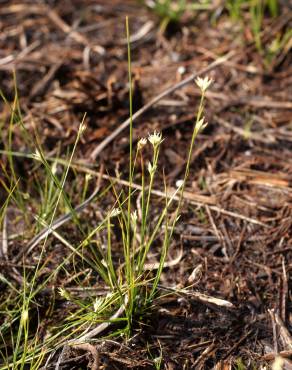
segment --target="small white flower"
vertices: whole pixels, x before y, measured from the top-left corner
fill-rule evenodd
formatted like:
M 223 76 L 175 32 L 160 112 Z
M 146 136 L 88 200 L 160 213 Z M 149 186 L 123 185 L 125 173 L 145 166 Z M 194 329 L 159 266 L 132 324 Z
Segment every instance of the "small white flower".
M 112 293 L 110 292 L 109 292 L 105 295 L 107 296 L 100 297 L 96 297 L 95 301 L 93 305 L 94 311 L 95 312 L 99 311 L 102 307 L 102 306 L 110 301 L 112 297 Z M 107 266 L 106 264 L 105 266 Z
M 59 287 L 58 290 L 59 295 L 62 297 L 64 297 L 65 294 L 65 290 L 63 288 Z
M 147 139 L 145 138 L 141 138 L 138 142 L 137 149 L 138 151 L 142 149 L 147 143 Z
M 51 168 L 52 174 L 55 175 L 57 174 L 57 170 L 58 170 L 57 166 L 57 162 L 55 162 L 57 161 L 53 162 L 53 164 Z
M 94 304 L 93 303 L 94 312 L 97 312 L 104 302 L 104 299 L 102 298 L 96 298 Z
M 102 265 L 106 268 L 108 268 L 108 264 L 106 263 L 105 259 L 103 259 L 100 261 Z M 105 249 L 107 248 L 102 248 Z
M 32 156 L 34 159 L 38 161 L 42 161 L 42 159 L 40 151 L 37 149 L 36 149 L 35 153 L 32 154 Z
M 147 168 L 150 175 L 152 175 L 155 171 L 155 167 L 151 164 L 153 163 L 149 162 Z
M 137 215 L 137 211 L 136 210 L 132 212 L 131 215 L 131 220 L 134 225 L 137 223 L 138 216 Z
M 118 208 L 114 208 L 110 211 L 109 216 L 110 218 L 118 216 L 121 212 L 122 211 Z
M 153 362 L 156 364 L 161 365 L 162 359 L 162 357 L 160 356 L 155 358 L 154 357 Z
M 149 135 L 148 139 L 149 141 L 153 146 L 153 147 L 157 147 L 162 141 L 162 134 L 160 132 L 154 131 L 154 133 Z
M 79 128 L 80 134 L 84 134 L 83 133 L 86 129 L 87 128 L 85 123 L 81 123 L 80 127 Z
M 195 80 L 195 82 L 200 89 L 203 93 L 207 90 L 213 81 L 211 78 L 210 80 L 208 76 L 207 76 L 203 78 L 197 77 Z
M 176 183 L 176 187 L 179 188 L 183 186 L 184 182 L 184 180 L 177 180 Z
M 67 300 L 70 300 L 70 298 L 69 294 L 64 288 L 60 287 L 59 286 L 58 291 L 59 295 Z
M 87 182 L 91 180 L 92 179 L 92 175 L 88 173 L 85 175 L 85 179 Z

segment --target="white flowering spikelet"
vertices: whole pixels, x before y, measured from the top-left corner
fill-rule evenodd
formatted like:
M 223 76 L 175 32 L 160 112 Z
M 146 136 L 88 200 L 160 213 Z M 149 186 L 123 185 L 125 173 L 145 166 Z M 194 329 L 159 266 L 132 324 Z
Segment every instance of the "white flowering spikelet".
M 58 166 L 57 162 L 55 161 L 54 161 L 51 168 L 52 174 L 55 175 L 57 174 Z
M 85 123 L 81 123 L 80 127 L 79 128 L 80 134 L 84 134 L 83 133 L 86 129 L 87 128 Z
M 155 173 L 156 167 L 157 166 L 153 165 L 150 161 L 147 166 L 147 169 L 150 175 L 153 175 Z
M 159 145 L 161 144 L 162 140 L 162 134 L 160 132 L 156 131 L 154 131 L 154 133 L 149 135 L 148 138 L 149 142 L 151 143 L 154 148 L 155 148 Z
M 109 216 L 110 218 L 118 216 L 121 212 L 122 211 L 118 208 L 114 208 L 110 211 Z
M 21 325 L 24 326 L 25 326 L 27 322 L 29 317 L 29 313 L 27 309 L 25 309 L 22 311 L 21 318 Z
M 70 300 L 70 296 L 69 294 L 64 288 L 60 287 L 59 286 L 58 291 L 59 295 L 67 300 Z
M 147 143 L 147 139 L 145 138 L 141 138 L 138 142 L 137 149 L 138 151 L 142 149 L 143 149 L 143 148 Z
M 42 159 L 40 151 L 37 149 L 36 148 L 35 153 L 32 154 L 32 156 L 35 160 L 40 161 L 42 161 Z
M 103 305 L 104 301 L 104 299 L 103 298 L 97 297 L 95 300 L 94 305 L 93 303 L 94 312 L 98 312 L 102 305 Z
M 90 174 L 88 172 L 85 176 L 85 180 L 88 181 L 90 181 L 91 180 L 93 176 Z
M 203 117 L 203 118 L 199 120 L 196 124 L 195 128 L 196 132 L 196 134 L 203 130 L 207 126 L 208 122 L 205 121 L 205 117 Z
M 207 90 L 213 81 L 213 79 L 212 79 L 207 76 L 203 78 L 197 77 L 195 80 L 195 82 L 202 92 L 203 94 Z
M 131 220 L 134 226 L 135 225 L 136 225 L 138 217 L 137 215 L 137 211 L 136 210 L 132 212 L 131 215 Z
M 112 294 L 113 293 L 109 292 L 103 297 L 96 297 L 94 302 L 93 305 L 94 312 L 96 312 L 101 311 L 106 303 L 109 302 L 110 298 L 111 298 Z

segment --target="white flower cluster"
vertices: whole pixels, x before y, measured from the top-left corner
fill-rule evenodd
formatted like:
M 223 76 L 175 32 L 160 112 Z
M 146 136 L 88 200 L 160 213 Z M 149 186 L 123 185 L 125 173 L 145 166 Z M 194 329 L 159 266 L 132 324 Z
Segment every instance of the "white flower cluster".
M 37 148 L 35 151 L 36 152 L 32 154 L 33 159 L 37 160 L 38 161 L 42 161 L 42 157 L 40 152 Z
M 70 300 L 70 296 L 69 294 L 64 288 L 60 287 L 59 286 L 58 291 L 59 295 L 67 300 Z
M 204 117 L 197 122 L 195 127 L 196 133 L 198 133 L 204 129 L 205 129 L 206 125 L 207 127 L 208 122 L 205 121 L 205 117 Z
M 202 93 L 206 93 L 205 92 L 209 87 L 212 84 L 213 80 L 207 76 L 203 78 L 197 77 L 195 80 L 195 82 L 200 89 Z
M 137 149 L 138 151 L 142 149 L 147 143 L 147 139 L 145 138 L 141 138 L 138 142 Z
M 131 215 L 131 220 L 134 225 L 137 223 L 138 215 L 137 216 L 137 211 L 136 210 L 132 212 Z
M 109 216 L 111 218 L 118 216 L 121 212 L 122 211 L 118 208 L 114 208 L 110 211 Z
M 79 128 L 80 134 L 84 134 L 83 133 L 86 129 L 87 128 L 85 123 L 81 123 L 80 127 Z
M 151 143 L 153 147 L 156 147 L 161 144 L 162 140 L 162 134 L 160 132 L 154 131 L 154 133 L 149 135 L 148 139 L 150 143 Z
M 163 140 L 162 138 L 162 134 L 160 132 L 156 131 L 155 130 L 153 134 L 149 134 L 148 139 L 148 140 L 154 148 L 156 148 L 160 145 Z M 138 142 L 137 149 L 138 151 L 142 149 L 147 143 L 147 139 L 145 138 L 141 138 Z
M 153 163 L 149 162 L 147 168 L 150 175 L 154 174 L 157 168 L 157 166 L 152 164 Z

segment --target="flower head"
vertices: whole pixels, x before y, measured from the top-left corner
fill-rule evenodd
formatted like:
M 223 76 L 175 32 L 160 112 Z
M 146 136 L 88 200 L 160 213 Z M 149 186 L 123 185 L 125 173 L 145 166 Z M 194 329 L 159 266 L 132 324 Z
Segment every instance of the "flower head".
M 155 170 L 156 170 L 156 166 L 154 165 L 150 162 L 149 161 L 147 168 L 150 175 L 154 174 Z
M 137 211 L 136 210 L 132 212 L 131 215 L 131 220 L 134 225 L 137 223 L 138 216 L 137 215 Z
M 121 212 L 122 211 L 118 208 L 114 208 L 110 211 L 109 216 L 110 218 L 118 216 Z
M 51 168 L 52 174 L 55 175 L 57 174 L 58 166 L 57 162 L 55 161 L 54 161 Z
M 150 143 L 151 143 L 153 147 L 157 147 L 162 141 L 162 134 L 160 132 L 154 131 L 154 133 L 149 135 L 148 139 Z
M 203 78 L 197 77 L 195 80 L 195 82 L 200 89 L 203 93 L 207 90 L 213 81 L 213 79 L 212 79 L 207 76 Z
M 37 148 L 35 151 L 36 152 L 32 154 L 32 156 L 35 160 L 40 161 L 42 161 L 42 157 L 40 152 Z
M 80 134 L 84 134 L 83 133 L 86 129 L 87 128 L 85 123 L 81 123 L 80 127 L 79 128 Z
M 198 121 L 195 126 L 195 129 L 197 135 L 200 131 L 201 131 L 207 126 L 208 122 L 205 122 L 205 117 L 204 117 Z
M 100 309 L 104 302 L 104 299 L 100 297 L 97 297 L 95 300 L 94 305 L 93 303 L 94 312 L 96 312 Z
M 104 304 L 106 304 L 111 300 L 112 294 L 113 293 L 109 292 L 103 297 L 96 297 L 94 302 L 93 305 L 94 312 L 97 312 L 101 310 L 104 306 Z M 107 266 L 106 264 L 105 266 Z
M 27 309 L 25 309 L 22 311 L 21 318 L 21 323 L 23 326 L 26 325 L 26 321 L 27 322 L 29 317 L 29 313 Z
M 59 286 L 58 291 L 59 295 L 67 300 L 70 300 L 70 296 L 69 294 L 64 288 L 60 287 Z
M 90 181 L 92 179 L 92 175 L 88 173 L 85 175 L 85 180 L 88 181 Z
M 141 138 L 138 142 L 137 149 L 138 151 L 142 149 L 147 143 L 147 139 L 145 138 Z

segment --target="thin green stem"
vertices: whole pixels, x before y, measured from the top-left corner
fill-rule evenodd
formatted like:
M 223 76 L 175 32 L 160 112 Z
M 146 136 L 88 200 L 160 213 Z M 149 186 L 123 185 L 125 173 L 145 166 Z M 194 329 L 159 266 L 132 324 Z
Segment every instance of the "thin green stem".
M 175 219 L 175 221 L 181 208 L 182 201 L 183 199 L 183 195 L 187 179 L 188 179 L 191 161 L 192 154 L 196 137 L 197 137 L 198 133 L 197 125 L 202 118 L 202 116 L 204 108 L 204 100 L 205 96 L 203 92 L 200 99 L 200 101 L 198 111 L 195 122 L 192 134 L 191 142 L 189 148 L 186 166 L 183 181 L 183 183 L 181 187 L 180 195 Z
M 133 175 L 132 171 L 133 165 L 132 160 L 133 160 L 132 156 L 133 146 L 133 120 L 132 118 L 133 114 L 132 93 L 132 84 L 131 61 L 130 37 L 129 24 L 129 20 L 126 16 L 126 32 L 127 42 L 128 64 L 128 68 L 129 90 L 129 114 L 130 118 L 129 133 L 129 187 L 128 192 L 127 227 L 127 242 L 126 255 L 127 275 L 128 283 L 131 279 L 132 274 L 130 264 L 130 256 L 131 234 L 131 229 L 130 225 L 131 221 L 131 203 L 132 187 Z

